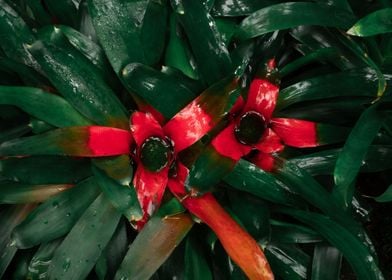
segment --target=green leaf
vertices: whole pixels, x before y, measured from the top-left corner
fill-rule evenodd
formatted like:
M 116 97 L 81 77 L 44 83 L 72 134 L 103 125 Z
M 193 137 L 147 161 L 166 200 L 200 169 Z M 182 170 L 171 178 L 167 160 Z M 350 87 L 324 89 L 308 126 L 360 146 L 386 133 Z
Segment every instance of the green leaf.
M 157 63 L 163 50 L 164 45 L 167 15 L 166 1 L 145 1 L 147 0 L 129 2 L 118 0 L 89 0 L 88 5 L 90 14 L 101 45 L 102 45 L 111 64 L 116 73 L 120 75 L 123 67 L 128 64 L 134 62 L 144 63 L 150 65 Z
M 308 255 L 294 245 L 275 244 L 271 243 L 266 246 L 264 250 L 267 258 L 275 275 L 282 277 L 285 279 L 295 280 L 298 279 L 307 279 L 307 273 L 308 275 L 307 267 L 309 267 L 310 259 Z
M 37 280 L 45 278 L 47 274 L 47 270 L 50 264 L 52 258 L 55 251 L 61 243 L 63 239 L 57 239 L 47 243 L 41 244 L 37 251 L 32 258 L 28 268 L 28 272 L 27 277 L 28 279 Z
M 8 57 L 32 67 L 37 70 L 39 70 L 39 67 L 35 61 L 26 48 L 25 44 L 30 44 L 34 42 L 35 38 L 32 32 L 21 17 L 3 0 L 0 0 L 0 38 L 2 38 L 0 45 L 1 48 Z
M 36 42 L 29 47 L 29 50 L 41 66 L 48 78 L 64 97 L 77 110 L 89 119 L 99 124 L 122 128 L 128 128 L 128 119 L 126 111 L 124 107 L 110 88 L 103 80 L 101 72 L 81 53 L 70 45 L 64 36 L 57 27 L 43 29 L 40 34 L 41 40 Z
M 84 117 L 77 111 L 65 100 L 61 97 L 37 88 L 21 87 L 14 87 L 0 86 L 0 104 L 4 104 L 13 105 L 18 107 L 31 115 L 48 123 L 54 126 L 60 127 L 82 125 L 87 125 L 92 123 Z
M 303 25 L 317 25 L 341 28 L 347 28 L 352 25 L 352 24 L 355 19 L 352 14 L 340 9 L 333 7 L 314 3 L 304 2 L 290 2 L 288 3 L 283 3 L 266 7 L 253 13 L 242 21 L 239 29 L 237 33 L 237 37 L 242 40 L 244 40 L 262 35 L 273 31 L 291 28 Z
M 158 212 L 158 215 L 153 216 L 144 227 L 131 245 L 128 252 L 123 261 L 114 279 L 149 279 L 168 257 L 185 236 L 192 226 L 193 224 L 191 217 L 186 214 L 177 214 L 162 216 Z
M 350 35 L 364 37 L 368 36 L 372 36 L 389 32 L 392 32 L 392 8 L 386 8 L 384 9 L 378 10 L 369 14 L 362 18 L 353 25 L 347 32 Z
M 391 202 L 392 200 L 392 185 L 390 185 L 386 191 L 381 195 L 375 198 L 376 201 L 379 202 Z
M 61 244 L 55 252 L 48 270 L 48 279 L 84 279 L 93 267 L 113 235 L 118 224 L 121 216 L 110 203 L 102 193 L 89 207 L 80 218 Z
M 322 241 L 323 239 L 318 233 L 307 227 L 301 225 L 279 221 L 274 220 L 270 219 L 271 227 L 271 235 L 272 241 L 282 243 L 290 243 L 301 244 L 314 243 Z
M 345 205 L 350 205 L 352 197 L 349 194 L 351 185 L 354 181 L 359 171 L 368 149 L 382 125 L 384 116 L 382 112 L 377 111 L 377 105 L 374 105 L 365 110 L 352 130 L 341 152 L 338 157 L 334 171 L 334 177 L 335 183 L 334 194 L 335 198 Z
M 76 27 L 78 27 L 78 19 L 77 8 L 75 5 L 74 1 L 70 0 L 56 1 L 58 0 L 44 0 L 45 3 L 49 11 L 54 18 L 61 23 Z
M 290 188 L 280 181 L 270 173 L 264 171 L 248 161 L 240 159 L 234 168 L 232 172 L 222 179 L 229 185 L 236 189 L 247 192 L 263 199 L 276 203 L 287 205 L 295 205 L 300 203 L 297 196 Z
M 72 185 L 63 184 L 47 185 L 32 185 L 24 184 L 13 182 L 0 182 L 0 204 L 17 204 L 37 202 L 41 202 L 45 201 L 49 198 L 70 188 L 72 188 Z
M 184 279 L 189 280 L 197 280 L 201 279 L 206 280 L 212 280 L 213 278 L 212 274 L 204 253 L 198 242 L 199 242 L 195 236 L 191 234 L 187 238 L 185 244 L 185 272 Z
M 285 88 L 280 91 L 277 103 L 277 111 L 287 107 L 296 103 L 313 100 L 317 100 L 335 97 L 352 96 L 352 97 L 359 96 L 367 96 L 372 97 L 377 89 L 377 76 L 365 70 L 359 69 L 357 70 L 341 72 L 334 74 L 325 75 L 318 77 L 302 81 Z
M 180 29 L 177 18 L 175 12 L 170 17 L 170 29 L 169 40 L 166 47 L 165 57 L 165 61 L 164 65 L 170 66 L 175 68 L 179 70 L 184 74 L 191 78 L 196 79 L 198 78 L 198 74 L 196 70 L 196 66 L 194 64 L 194 59 L 191 55 L 188 45 L 181 34 Z
M 16 227 L 13 233 L 13 238 L 18 248 L 29 248 L 38 245 L 38 244 L 48 242 L 62 236 L 68 232 L 86 209 L 98 195 L 99 190 L 94 179 L 91 178 L 82 182 L 73 188 L 49 199 L 38 207 L 20 224 Z
M 248 15 L 262 8 L 281 2 L 280 0 L 268 0 L 264 1 L 254 0 L 215 0 L 212 12 L 214 16 L 226 17 L 231 16 L 241 16 Z
M 170 119 L 172 117 L 196 97 L 196 93 L 189 89 L 186 83 L 182 82 L 176 74 L 176 76 L 163 73 L 144 65 L 137 63 L 132 63 L 125 67 L 122 72 L 124 83 L 131 92 L 135 93 L 161 113 L 163 114 L 166 119 Z
M 369 250 L 364 243 L 359 240 L 342 225 L 336 223 L 323 215 L 294 209 L 286 210 L 281 209 L 283 210 L 279 211 L 293 217 L 315 229 L 318 232 L 334 246 L 341 251 L 344 256 L 350 264 L 356 274 L 356 277 L 360 280 L 379 280 L 384 279 L 381 272 L 378 267 L 376 261 Z
M 357 233 L 359 229 L 359 226 L 352 216 L 343 210 L 345 209 L 338 204 L 338 203 L 330 193 L 311 176 L 304 170 L 287 161 L 279 167 L 275 174 L 278 179 L 282 181 L 294 191 L 296 192 L 309 203 L 321 210 L 321 211 L 353 232 Z
M 95 165 L 92 169 L 95 176 L 96 176 L 98 184 L 116 209 L 124 215 L 128 220 L 133 221 L 140 220 L 143 216 L 142 210 L 139 204 L 135 188 L 131 185 L 133 173 L 132 168 L 130 164 L 130 160 L 128 156 L 121 156 L 108 159 L 100 159 L 94 161 Z
M 312 270 L 312 280 L 332 280 L 339 279 L 342 257 L 342 255 L 339 250 L 331 246 L 323 244 L 319 244 L 315 246 L 313 257 Z
M 2 176 L 10 180 L 23 183 L 36 184 L 70 184 L 75 183 L 91 175 L 90 165 L 88 160 L 54 156 L 32 156 L 34 157 L 4 159 L 0 161 L 0 171 Z
M 199 73 L 203 81 L 209 85 L 213 84 L 232 73 L 232 68 L 231 61 L 227 47 L 224 43 L 220 33 L 219 33 L 215 22 L 211 15 L 210 15 L 201 1 L 192 1 L 180 0 L 178 1 L 171 1 L 174 10 L 186 34 L 193 52 Z
M 24 204 L 26 205 L 14 206 L 8 206 L 1 208 L 0 213 L 0 222 L 2 226 L 0 228 L 0 277 L 2 278 L 7 268 L 14 256 L 17 250 L 17 248 L 11 238 L 11 232 L 26 216 L 34 207 L 32 204 Z

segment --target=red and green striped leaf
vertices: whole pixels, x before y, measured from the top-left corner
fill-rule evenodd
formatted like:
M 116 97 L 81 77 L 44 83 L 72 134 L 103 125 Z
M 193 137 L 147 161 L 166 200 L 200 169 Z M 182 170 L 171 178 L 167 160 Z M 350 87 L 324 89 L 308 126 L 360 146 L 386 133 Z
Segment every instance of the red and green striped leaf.
M 91 126 L 85 127 L 76 127 L 60 128 L 46 133 L 28 137 L 20 138 L 0 144 L 0 156 L 15 156 L 38 155 L 61 155 L 87 157 L 97 157 L 130 154 L 130 146 L 132 142 L 132 138 L 130 132 L 125 130 L 109 127 Z

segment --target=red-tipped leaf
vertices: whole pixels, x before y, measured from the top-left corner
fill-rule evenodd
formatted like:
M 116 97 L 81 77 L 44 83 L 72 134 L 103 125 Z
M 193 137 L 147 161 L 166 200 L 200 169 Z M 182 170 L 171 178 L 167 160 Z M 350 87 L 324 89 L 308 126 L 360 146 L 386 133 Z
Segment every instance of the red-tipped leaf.
M 283 150 L 284 146 L 281 139 L 272 129 L 268 128 L 265 132 L 261 141 L 257 144 L 256 143 L 256 148 L 260 151 L 264 153 L 269 153 L 278 152 L 282 150 Z
M 145 140 L 150 137 L 154 136 L 163 138 L 164 136 L 163 131 L 161 126 L 152 114 L 148 113 L 138 112 L 134 112 L 131 117 L 131 123 L 130 127 L 133 137 L 135 141 L 138 146 L 142 145 Z
M 261 169 L 265 171 L 269 171 L 270 172 L 274 170 L 275 164 L 275 159 L 272 155 L 268 153 L 264 153 L 260 152 L 261 153 L 257 153 L 253 158 L 252 156 L 251 162 L 253 163 Z
M 280 118 L 273 118 L 271 122 L 272 124 L 272 128 L 275 132 L 283 141 L 286 145 L 300 148 L 307 147 L 314 147 L 319 145 L 317 138 L 317 124 L 314 122 L 296 119 Z

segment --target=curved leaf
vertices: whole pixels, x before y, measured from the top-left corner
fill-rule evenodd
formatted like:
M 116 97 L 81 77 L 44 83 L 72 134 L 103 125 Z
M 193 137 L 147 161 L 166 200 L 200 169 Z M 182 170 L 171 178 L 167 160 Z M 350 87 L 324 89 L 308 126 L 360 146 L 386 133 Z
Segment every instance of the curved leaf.
M 365 37 L 366 36 L 372 36 L 389 32 L 392 32 L 392 20 L 391 22 L 392 14 L 392 8 L 387 8 L 378 10 L 369 14 L 362 18 L 353 25 L 347 32 L 349 35 Z
M 259 36 L 273 31 L 291 28 L 303 25 L 317 25 L 342 28 L 347 28 L 352 25 L 352 24 L 355 19 L 352 14 L 338 8 L 309 2 L 291 2 L 269 6 L 255 12 L 243 20 L 237 33 L 237 37 L 242 40 Z
M 82 182 L 73 188 L 47 200 L 33 211 L 29 215 L 24 221 L 17 226 L 13 232 L 13 238 L 18 248 L 28 248 L 53 240 L 62 236 L 68 232 L 79 218 L 80 216 L 98 195 L 99 190 L 94 180 L 91 178 Z
M 332 280 L 339 279 L 341 266 L 342 256 L 338 249 L 328 245 L 320 244 L 315 247 L 313 256 L 312 271 L 312 280 Z
M 392 200 L 392 185 L 390 185 L 386 191 L 381 195 L 375 198 L 376 201 L 379 202 L 391 202 Z
M 48 279 L 83 279 L 88 276 L 89 272 L 94 266 L 99 257 L 114 233 L 121 216 L 110 203 L 102 193 L 89 207 L 80 218 L 70 232 L 65 238 L 61 244 L 56 250 L 48 270 Z
M 61 127 L 70 126 L 87 125 L 92 123 L 84 117 L 77 111 L 65 100 L 61 97 L 45 91 L 36 88 L 22 87 L 12 87 L 0 86 L 0 104 L 5 104 L 17 106 L 31 115 L 48 123 L 54 126 Z
M 376 261 L 367 247 L 353 235 L 343 226 L 336 223 L 324 216 L 319 214 L 291 209 L 289 210 L 280 210 L 280 211 L 297 219 L 313 228 L 329 241 L 333 245 L 341 251 L 354 270 L 358 279 L 361 280 L 380 280 L 384 278 L 376 263 Z

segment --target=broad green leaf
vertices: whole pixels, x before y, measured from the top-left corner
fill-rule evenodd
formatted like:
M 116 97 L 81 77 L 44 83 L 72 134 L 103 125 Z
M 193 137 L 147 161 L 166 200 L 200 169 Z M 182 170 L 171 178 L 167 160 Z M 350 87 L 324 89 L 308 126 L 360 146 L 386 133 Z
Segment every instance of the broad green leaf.
M 32 204 L 26 204 L 24 205 L 14 206 L 10 206 L 2 207 L 0 211 L 0 222 L 2 226 L 0 228 L 0 277 L 2 278 L 7 268 L 15 254 L 17 250 L 17 248 L 11 238 L 11 232 L 26 216 L 35 206 Z
M 173 67 L 179 70 L 184 74 L 191 78 L 196 79 L 198 75 L 195 64 L 194 66 L 194 60 L 191 56 L 188 44 L 184 39 L 180 31 L 180 27 L 175 12 L 170 17 L 170 32 L 168 42 L 166 47 L 164 64 L 168 66 Z
M 270 173 L 264 171 L 248 161 L 241 159 L 235 166 L 232 172 L 222 179 L 232 187 L 239 190 L 244 191 L 269 201 L 276 203 L 287 205 L 296 205 L 299 201 L 297 195 L 287 186 L 276 178 Z
M 291 28 L 303 25 L 316 25 L 343 28 L 347 28 L 352 25 L 355 19 L 352 14 L 340 9 L 334 7 L 308 2 L 289 2 L 266 7 L 253 13 L 242 21 L 239 29 L 237 33 L 237 37 L 242 40 L 259 36 L 273 31 Z
M 32 258 L 30 263 L 28 267 L 28 272 L 27 277 L 28 279 L 37 280 L 45 278 L 47 275 L 47 270 L 51 262 L 51 260 L 55 251 L 61 243 L 63 239 L 57 239 L 47 243 L 41 244 L 37 251 Z
M 75 1 L 71 0 L 64 0 L 60 1 L 54 0 L 44 0 L 45 3 L 47 8 L 56 22 L 56 23 L 60 22 L 58 23 L 66 24 L 71 26 L 78 27 L 78 19 L 77 8 L 75 5 Z
M 189 1 L 183 0 L 175 1 L 171 1 L 174 10 L 177 14 L 179 20 L 183 27 L 191 46 L 201 79 L 209 85 L 213 84 L 232 73 L 232 68 L 231 61 L 227 47 L 224 43 L 220 33 L 219 33 L 215 22 L 211 15 L 210 15 L 201 1 Z
M 102 45 L 111 64 L 116 73 L 120 76 L 122 68 L 129 63 L 138 62 L 150 65 L 157 63 L 163 50 L 164 45 L 167 13 L 166 1 L 149 1 L 143 0 L 139 1 L 103 0 L 89 0 L 88 5 L 90 14 L 101 45 Z
M 39 70 L 39 66 L 35 61 L 26 48 L 25 44 L 30 44 L 36 40 L 32 32 L 21 17 L 3 0 L 0 0 L 0 38 L 2 38 L 0 45 L 1 48 L 8 57 L 12 59 L 20 62 L 32 67 L 37 70 Z
M 374 105 L 365 110 L 352 130 L 342 150 L 337 159 L 334 171 L 334 180 L 336 185 L 333 191 L 335 198 L 345 205 L 349 205 L 351 201 L 350 191 L 350 187 L 359 171 L 368 149 L 382 125 L 384 116 L 382 112 L 377 111 L 377 105 Z
M 127 224 L 130 223 L 125 219 L 121 219 L 119 224 L 116 230 L 111 239 L 104 250 L 96 264 L 95 271 L 100 279 L 113 279 L 113 278 L 125 255 L 128 249 L 130 238 L 128 232 Z
M 0 143 L 14 139 L 22 136 L 28 134 L 26 133 L 30 133 L 32 130 L 31 124 L 27 123 L 26 123 L 19 125 L 9 129 L 3 129 L 0 133 Z
M 384 278 L 377 265 L 376 261 L 367 247 L 363 243 L 347 230 L 345 226 L 336 223 L 327 217 L 319 214 L 292 209 L 288 210 L 279 210 L 282 212 L 293 217 L 315 229 L 318 232 L 328 241 L 334 246 L 339 249 L 350 264 L 356 274 L 356 277 L 360 280 L 380 280 Z
M 29 248 L 39 244 L 51 241 L 62 236 L 68 232 L 86 209 L 98 195 L 99 190 L 94 179 L 91 178 L 82 182 L 73 188 L 49 199 L 38 207 L 20 224 L 16 227 L 13 233 L 13 238 L 18 248 Z
M 351 232 L 357 233 L 359 229 L 359 224 L 355 221 L 351 215 L 344 211 L 344 209 L 325 188 L 321 185 L 311 176 L 304 170 L 291 163 L 286 161 L 276 172 L 276 177 L 284 183 L 309 203 L 319 209 L 328 216 L 339 223 L 346 226 Z
M 122 72 L 124 83 L 130 91 L 136 94 L 161 113 L 167 119 L 171 118 L 191 101 L 195 98 L 197 93 L 188 88 L 186 83 L 182 82 L 176 74 L 176 76 L 163 73 L 144 65 L 137 63 L 132 63 L 125 67 Z
M 60 127 L 82 125 L 87 125 L 92 123 L 84 117 L 77 111 L 65 100 L 61 97 L 37 88 L 21 87 L 14 87 L 0 86 L 0 104 L 5 104 L 17 106 L 29 114 L 54 126 Z
M 73 185 L 65 184 L 39 185 L 31 185 L 13 182 L 0 182 L 0 204 L 14 204 L 31 203 L 36 202 L 36 203 L 45 201 L 49 198 L 58 194 L 68 189 L 73 187 Z
M 313 257 L 312 270 L 312 275 L 311 280 L 334 280 L 339 279 L 342 257 L 342 255 L 339 250 L 331 246 L 324 244 L 319 244 L 315 246 Z
M 290 159 L 290 163 L 291 162 L 295 164 L 299 167 L 306 170 L 309 174 L 313 175 L 328 175 L 332 173 L 335 167 L 336 161 L 342 149 L 332 149 L 297 157 Z M 368 148 L 365 159 L 361 162 L 361 172 L 377 172 L 386 170 L 392 168 L 392 146 L 376 145 L 372 145 Z
M 120 157 L 116 157 L 109 159 L 101 159 L 93 161 L 96 165 L 92 167 L 93 173 L 96 176 L 98 184 L 109 199 L 114 207 L 126 217 L 130 221 L 135 221 L 140 220 L 143 216 L 142 210 L 139 204 L 135 188 L 131 185 L 133 173 L 132 168 L 130 164 L 130 160 L 128 156 L 122 156 Z
M 47 79 L 32 68 L 26 65 L 15 60 L 3 57 L 4 58 L 0 58 L 0 69 L 4 71 L 12 73 L 16 73 L 23 82 L 25 86 L 39 87 L 44 89 L 50 87 L 50 83 Z
M 263 1 L 255 0 L 215 0 L 213 5 L 212 12 L 214 16 L 226 17 L 231 16 L 231 17 L 248 15 L 262 8 L 275 4 L 282 2 L 282 0 L 267 0 Z
M 309 267 L 310 259 L 308 255 L 294 245 L 275 244 L 271 243 L 266 246 L 264 250 L 267 258 L 275 275 L 278 276 L 283 277 L 283 279 L 288 279 L 292 280 L 301 279 L 307 279 L 308 272 L 307 267 Z
M 91 175 L 90 165 L 88 160 L 82 159 L 74 159 L 65 157 L 53 156 L 32 156 L 34 157 L 4 159 L 0 161 L 0 167 L 1 175 L 10 180 L 23 183 L 36 184 L 70 184 L 75 183 Z
M 335 97 L 352 96 L 373 96 L 377 89 L 377 77 L 373 74 L 358 68 L 357 70 L 343 72 L 322 76 L 299 82 L 281 90 L 278 98 L 276 110 L 280 110 L 296 103 L 313 100 L 317 100 Z
M 169 203 L 170 209 L 165 209 L 167 204 L 161 207 L 163 210 L 159 212 L 150 219 L 138 235 L 131 245 L 128 252 L 114 278 L 115 279 L 149 279 L 162 264 L 170 255 L 175 248 L 182 240 L 193 225 L 193 221 L 189 215 L 182 213 L 176 214 L 179 210 L 172 212 L 170 202 Z M 174 214 L 169 214 L 171 212 Z
M 185 244 L 185 272 L 184 279 L 189 280 L 197 280 L 201 279 L 206 280 L 212 280 L 213 278 L 212 273 L 205 255 L 199 243 L 200 242 L 195 235 L 190 234 L 187 238 Z
M 282 243 L 288 243 L 303 244 L 320 242 L 324 239 L 318 233 L 311 229 L 307 227 L 301 225 L 274 220 L 270 219 L 271 227 L 271 237 L 272 241 Z
M 84 279 L 93 267 L 114 233 L 120 219 L 120 213 L 115 210 L 102 193 L 89 207 L 80 218 L 61 244 L 56 250 L 48 269 L 48 279 Z
M 390 185 L 386 191 L 381 195 L 375 198 L 376 201 L 379 202 L 391 202 L 392 200 L 392 185 Z
M 362 18 L 353 25 L 347 32 L 350 35 L 363 37 L 368 36 L 372 36 L 389 32 L 392 32 L 392 20 L 391 22 L 392 14 L 392 8 L 387 8 L 378 10 L 369 14 Z
M 48 78 L 57 89 L 72 106 L 90 120 L 102 125 L 107 125 L 122 128 L 128 128 L 128 120 L 126 110 L 118 99 L 115 94 L 103 80 L 101 72 L 84 56 L 69 43 L 59 29 L 49 27 L 41 31 L 40 36 L 42 40 L 36 42 L 29 47 L 29 50 L 38 62 Z

